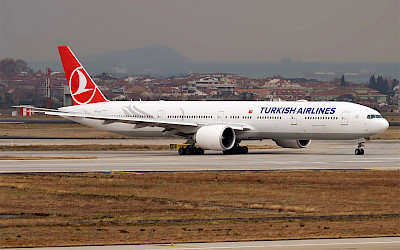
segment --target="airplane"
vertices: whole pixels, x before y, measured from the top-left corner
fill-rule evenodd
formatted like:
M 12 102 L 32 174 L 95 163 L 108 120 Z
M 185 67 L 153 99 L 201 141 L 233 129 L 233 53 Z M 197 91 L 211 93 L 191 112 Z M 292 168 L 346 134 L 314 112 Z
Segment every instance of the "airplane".
M 178 136 L 187 140 L 183 147 L 178 147 L 178 154 L 183 155 L 204 154 L 204 150 L 210 150 L 221 151 L 225 154 L 241 154 L 248 153 L 248 146 L 240 146 L 241 140 L 255 140 L 272 139 L 278 145 L 284 148 L 305 148 L 310 145 L 311 140 L 350 140 L 357 139 L 358 145 L 355 151 L 356 155 L 364 155 L 364 138 L 378 134 L 384 131 L 389 127 L 389 123 L 376 110 L 357 104 L 346 102 L 313 102 L 304 100 L 287 102 L 253 101 L 109 101 L 103 94 L 68 46 L 59 46 L 59 51 L 74 105 L 56 109 L 32 108 L 37 112 L 43 112 L 48 115 L 58 116 L 92 127 L 129 137 L 165 137 Z

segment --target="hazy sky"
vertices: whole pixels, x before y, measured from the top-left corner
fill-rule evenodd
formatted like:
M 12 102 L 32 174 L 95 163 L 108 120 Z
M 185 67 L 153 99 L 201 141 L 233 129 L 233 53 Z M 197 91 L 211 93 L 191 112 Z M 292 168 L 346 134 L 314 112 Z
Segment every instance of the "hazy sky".
M 400 62 L 400 0 L 195 0 L 32 0 L 0 0 L 0 59 L 7 57 L 29 60 L 58 60 L 57 45 L 69 45 L 79 57 L 115 50 L 124 50 L 155 45 L 169 46 L 195 61 L 253 62 L 276 61 L 289 56 L 294 60 L 336 62 Z

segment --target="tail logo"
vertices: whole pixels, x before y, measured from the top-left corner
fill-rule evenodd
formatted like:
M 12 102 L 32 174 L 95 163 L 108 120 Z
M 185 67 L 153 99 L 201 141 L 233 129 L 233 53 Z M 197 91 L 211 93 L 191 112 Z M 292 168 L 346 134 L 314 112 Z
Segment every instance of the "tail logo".
M 84 69 L 83 67 L 77 67 L 72 73 L 69 80 L 69 84 L 72 98 L 78 104 L 85 104 L 90 103 L 90 102 L 93 98 L 95 95 L 96 91 L 96 87 L 87 73 Z

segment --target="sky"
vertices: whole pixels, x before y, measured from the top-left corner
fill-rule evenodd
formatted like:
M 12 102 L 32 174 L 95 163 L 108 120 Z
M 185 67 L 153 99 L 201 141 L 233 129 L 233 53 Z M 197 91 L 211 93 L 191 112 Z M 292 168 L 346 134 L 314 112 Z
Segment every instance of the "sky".
M 28 60 L 59 60 L 57 45 L 68 45 L 80 57 L 104 53 L 115 50 L 127 50 L 155 45 L 167 46 L 198 62 L 274 62 L 289 57 L 293 60 L 300 60 L 306 62 L 400 62 L 400 0 L 394 0 L 162 0 L 0 0 L 0 60 L 7 57 Z

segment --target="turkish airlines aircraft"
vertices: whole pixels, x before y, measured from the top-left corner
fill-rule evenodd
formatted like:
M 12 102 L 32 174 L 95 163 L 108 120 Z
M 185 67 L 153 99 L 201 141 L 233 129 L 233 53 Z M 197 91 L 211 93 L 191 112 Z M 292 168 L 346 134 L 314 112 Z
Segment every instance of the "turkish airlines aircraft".
M 60 116 L 88 126 L 130 137 L 148 137 L 179 136 L 187 139 L 186 146 L 179 149 L 179 154 L 203 154 L 205 149 L 222 151 L 226 154 L 248 153 L 247 147 L 238 145 L 243 140 L 252 140 L 273 139 L 277 145 L 287 148 L 306 148 L 312 140 L 341 140 L 358 139 L 358 146 L 354 154 L 360 155 L 364 154 L 363 145 L 363 138 L 378 134 L 386 130 L 390 124 L 375 110 L 356 104 L 344 102 L 315 102 L 301 101 L 293 102 L 213 101 L 108 101 L 104 96 L 68 46 L 60 46 L 59 51 L 72 96 L 74 106 L 62 107 L 57 110 L 35 109 L 46 114 Z

